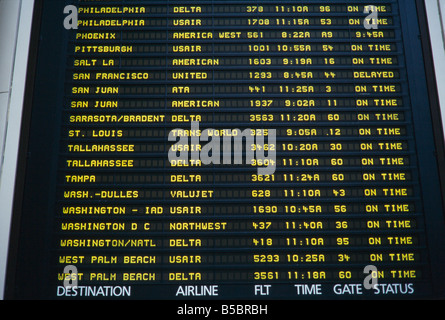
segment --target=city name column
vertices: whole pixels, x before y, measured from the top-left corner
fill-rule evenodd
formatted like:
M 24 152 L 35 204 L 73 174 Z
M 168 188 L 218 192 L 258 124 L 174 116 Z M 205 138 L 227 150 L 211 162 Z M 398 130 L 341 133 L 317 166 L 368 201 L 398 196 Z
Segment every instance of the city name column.
M 96 285 L 107 286 L 126 285 L 121 294 L 131 292 L 130 284 L 160 282 L 163 275 L 154 268 L 143 268 L 148 265 L 155 266 L 162 261 L 155 251 L 163 246 L 163 240 L 152 236 L 156 230 L 162 231 L 163 223 L 156 223 L 154 216 L 162 214 L 162 206 L 157 205 L 164 199 L 163 183 L 166 154 L 164 139 L 165 124 L 164 103 L 165 86 L 160 83 L 166 78 L 162 66 L 166 64 L 165 55 L 166 46 L 163 42 L 150 46 L 145 46 L 143 41 L 156 40 L 163 33 L 141 31 L 148 26 L 156 27 L 165 24 L 165 19 L 155 19 L 150 17 L 166 13 L 166 6 L 122 5 L 117 0 L 111 5 L 103 5 L 80 0 L 78 7 L 79 15 L 79 26 L 70 44 L 71 55 L 67 75 L 67 96 L 65 110 L 61 156 L 60 184 L 63 194 L 59 194 L 58 220 L 56 226 L 59 230 L 57 242 L 61 253 L 57 256 L 59 268 L 68 265 L 73 265 L 77 268 L 79 285 L 88 288 Z M 58 279 L 61 283 L 69 275 L 58 272 Z M 59 287 L 60 295 L 71 295 Z M 87 291 L 78 294 L 88 295 Z

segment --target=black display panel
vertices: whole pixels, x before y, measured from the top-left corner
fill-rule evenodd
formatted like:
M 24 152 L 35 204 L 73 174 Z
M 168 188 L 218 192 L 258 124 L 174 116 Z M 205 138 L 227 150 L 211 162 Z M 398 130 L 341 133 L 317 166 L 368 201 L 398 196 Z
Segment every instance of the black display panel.
M 304 299 L 427 299 L 445 297 L 444 154 L 442 130 L 424 4 L 415 0 L 347 1 L 40 1 L 36 2 L 8 268 L 6 292 L 7 299 L 291 300 Z

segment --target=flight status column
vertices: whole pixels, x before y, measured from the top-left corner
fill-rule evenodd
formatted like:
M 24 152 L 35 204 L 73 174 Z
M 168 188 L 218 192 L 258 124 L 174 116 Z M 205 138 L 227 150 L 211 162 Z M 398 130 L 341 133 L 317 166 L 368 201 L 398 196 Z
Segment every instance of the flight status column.
M 76 1 L 79 16 L 78 29 L 71 31 L 67 54 L 66 81 L 60 144 L 57 203 L 53 257 L 54 293 L 59 297 L 122 297 L 176 299 L 187 298 L 243 298 L 294 299 L 305 297 L 409 296 L 429 280 L 422 209 L 413 125 L 398 1 L 374 1 L 372 6 L 360 1 L 296 1 L 80 1 Z M 66 287 L 66 280 L 76 281 L 78 287 Z

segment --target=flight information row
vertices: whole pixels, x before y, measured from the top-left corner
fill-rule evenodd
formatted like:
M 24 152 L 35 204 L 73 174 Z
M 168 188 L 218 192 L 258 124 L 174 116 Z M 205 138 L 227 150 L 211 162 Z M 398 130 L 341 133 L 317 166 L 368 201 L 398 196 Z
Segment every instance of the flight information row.
M 74 59 L 73 67 L 78 68 L 100 68 L 113 69 L 125 67 L 138 67 L 142 71 L 146 67 L 154 68 L 171 67 L 192 67 L 197 70 L 206 69 L 217 70 L 224 69 L 231 66 L 235 66 L 243 69 L 254 66 L 259 67 L 276 66 L 290 68 L 302 66 L 310 67 L 313 66 L 323 66 L 328 65 L 332 66 L 341 65 L 348 66 L 355 65 L 359 65 L 364 68 L 371 68 L 371 66 L 377 66 L 381 67 L 388 66 L 399 66 L 399 57 L 392 54 L 387 54 L 383 55 L 375 54 L 371 56 L 358 55 L 352 57 L 333 53 L 328 57 L 321 55 L 312 55 L 305 57 L 286 56 L 282 57 L 265 57 L 261 58 L 253 57 L 228 57 L 224 56 L 216 57 L 190 57 L 186 58 L 154 57 L 142 57 L 138 58 L 120 57 L 119 59 L 113 58 L 98 58 Z
M 307 96 L 311 94 L 321 94 L 330 96 L 333 94 L 347 94 L 352 95 L 360 93 L 365 94 L 375 94 L 381 99 L 383 94 L 389 95 L 402 92 L 402 86 L 398 83 L 383 83 L 377 82 L 357 84 L 349 82 L 340 84 L 336 82 L 328 82 L 320 84 L 319 80 L 305 80 L 303 85 L 301 80 L 286 81 L 286 85 L 282 82 L 263 84 L 258 84 L 259 80 L 250 79 L 249 81 L 243 81 L 238 84 L 234 84 L 233 81 L 226 80 L 226 84 L 222 84 L 221 82 L 209 85 L 207 81 L 203 81 L 199 84 L 183 83 L 185 84 L 160 84 L 144 85 L 144 81 L 140 85 L 122 84 L 118 83 L 108 86 L 75 86 L 66 89 L 67 93 L 77 97 L 81 97 L 87 95 L 107 95 L 108 99 L 114 95 L 119 95 L 124 98 L 128 95 L 147 95 L 154 95 L 153 98 L 158 98 L 167 94 L 181 96 L 186 99 L 191 95 L 196 94 L 213 97 L 214 94 L 229 95 L 246 94 L 271 94 L 281 96 L 285 95 L 298 96 Z
M 346 230 L 350 231 L 359 230 L 375 230 L 379 231 L 386 230 L 417 230 L 417 220 L 406 215 L 402 217 L 393 217 L 385 219 L 369 218 L 365 219 L 361 217 L 353 219 L 344 217 L 330 218 L 323 217 L 304 220 L 300 219 L 284 220 L 279 220 L 276 218 L 270 217 L 260 220 L 253 218 L 245 220 L 235 218 L 224 220 L 220 218 L 209 220 L 203 217 L 191 219 L 190 217 L 172 218 L 175 220 L 166 220 L 162 218 L 139 221 L 137 220 L 124 221 L 110 220 L 104 221 L 90 220 L 86 222 L 80 220 L 62 221 L 59 225 L 59 230 L 65 232 L 80 233 L 113 233 L 113 235 L 129 233 L 139 233 L 147 235 L 158 235 L 162 232 L 167 238 L 170 233 L 181 234 L 193 233 L 195 235 L 209 233 L 214 234 L 236 232 L 266 232 L 271 236 L 278 232 L 295 231 L 295 232 L 312 230 L 313 231 L 333 231 Z
M 214 15 L 232 13 L 254 14 L 271 13 L 279 13 L 279 17 L 287 14 L 304 13 L 311 13 L 311 15 L 321 13 L 330 15 L 339 13 L 358 14 L 363 14 L 364 10 L 373 11 L 372 5 L 365 5 L 358 3 L 353 5 L 344 3 L 332 3 L 328 5 L 320 5 L 309 2 L 303 3 L 296 5 L 287 1 L 277 1 L 273 4 L 269 3 L 263 3 L 256 1 L 248 3 L 231 2 L 229 6 L 227 1 L 201 3 L 198 1 L 192 5 L 184 5 L 184 2 L 177 2 L 171 1 L 167 4 L 162 2 L 148 1 L 126 1 L 122 4 L 98 5 L 94 1 L 80 0 L 79 15 L 133 15 L 156 14 L 177 14 L 181 16 L 193 15 L 194 16 L 207 15 Z M 386 1 L 374 1 L 376 7 L 379 13 L 391 13 L 393 8 L 393 4 Z M 110 1 L 111 3 L 118 1 Z
M 296 215 L 301 216 L 307 215 L 311 217 L 315 215 L 332 214 L 333 212 L 336 216 L 373 214 L 394 216 L 398 214 L 402 215 L 413 214 L 417 213 L 415 203 L 409 199 L 403 199 L 406 201 L 383 202 L 372 199 L 365 199 L 368 201 L 343 201 L 337 198 L 334 203 L 327 200 L 321 201 L 317 199 L 316 203 L 303 200 L 296 201 L 285 199 L 279 202 L 267 199 L 267 201 L 261 200 L 254 204 L 246 204 L 246 201 L 234 199 L 235 206 L 219 205 L 227 202 L 225 200 L 219 201 L 214 201 L 214 205 L 204 201 L 198 204 L 194 202 L 183 204 L 173 203 L 168 200 L 161 201 L 168 204 L 160 204 L 156 201 L 147 202 L 142 205 L 121 203 L 116 203 L 116 201 L 110 201 L 108 205 L 100 204 L 95 205 L 73 204 L 59 204 L 57 211 L 59 215 L 66 217 L 72 216 L 83 217 L 103 217 L 107 219 L 111 216 L 130 216 L 135 215 L 152 216 L 173 215 L 181 217 L 207 216 L 215 216 L 222 217 L 226 215 L 251 215 L 251 217 L 255 217 L 259 215 L 264 215 L 265 217 L 278 215 L 280 216 L 287 215 L 293 217 Z
M 339 199 L 346 198 L 361 198 L 365 197 L 374 198 L 381 198 L 394 199 L 391 201 L 402 201 L 416 195 L 411 184 L 405 182 L 398 186 L 394 181 L 392 185 L 382 187 L 373 185 L 360 186 L 343 184 L 328 187 L 322 186 L 317 186 L 305 187 L 291 186 L 283 188 L 270 186 L 260 187 L 232 187 L 211 185 L 195 188 L 187 187 L 183 186 L 182 188 L 156 185 L 150 186 L 151 188 L 110 188 L 59 190 L 58 194 L 61 199 L 83 199 L 83 201 L 89 201 L 105 199 L 124 200 L 148 199 L 157 200 L 167 199 L 188 200 L 192 200 L 231 199 L 235 198 L 244 199 L 284 199 L 288 198 L 299 199 L 331 198 L 335 198 Z
M 324 251 L 315 253 L 310 250 L 287 251 L 287 249 L 283 251 L 281 250 L 276 253 L 269 251 L 254 251 L 250 254 L 240 253 L 236 251 L 232 252 L 218 252 L 217 254 L 209 253 L 204 250 L 191 255 L 177 254 L 173 252 L 167 252 L 163 255 L 134 255 L 130 254 L 124 255 L 120 254 L 114 255 L 107 254 L 103 255 L 90 253 L 82 255 L 59 256 L 56 262 L 63 263 L 69 263 L 73 261 L 82 266 L 93 265 L 115 264 L 132 265 L 146 265 L 161 264 L 179 264 L 184 265 L 191 264 L 200 265 L 220 263 L 229 264 L 242 264 L 249 263 L 268 264 L 281 263 L 279 264 L 294 263 L 312 264 L 346 262 L 344 263 L 359 263 L 379 261 L 380 262 L 403 262 L 410 263 L 420 261 L 419 254 L 413 250 L 377 250 L 370 253 L 361 252 L 354 254 L 347 249 L 341 253 L 335 253 L 331 251 Z
M 94 72 L 75 72 L 67 78 L 75 83 L 80 83 L 92 81 L 106 83 L 113 81 L 120 83 L 123 81 L 143 81 L 144 84 L 148 80 L 158 81 L 163 80 L 173 81 L 176 83 L 183 81 L 210 80 L 208 81 L 231 80 L 249 80 L 253 79 L 260 80 L 264 82 L 276 80 L 327 80 L 336 79 L 340 80 L 347 79 L 361 79 L 368 80 L 372 79 L 391 80 L 400 79 L 400 71 L 393 69 L 381 69 L 355 68 L 351 70 L 333 69 L 327 69 L 303 68 L 305 69 L 286 68 L 286 70 L 274 70 L 269 68 L 262 71 L 245 71 L 229 70 L 221 71 L 217 70 L 205 71 L 186 70 L 156 71 L 144 72 L 119 70 L 119 72 L 104 72 L 100 71 Z
M 307 27 L 302 31 L 296 31 L 285 26 L 278 31 L 273 31 L 261 28 L 261 31 L 245 31 L 241 28 L 239 29 L 244 31 L 223 31 L 225 30 L 211 32 L 209 31 L 152 31 L 148 30 L 126 31 L 113 32 L 113 30 L 108 30 L 105 32 L 98 32 L 97 30 L 89 31 L 83 31 L 76 34 L 76 42 L 81 41 L 89 41 L 108 44 L 129 40 L 133 43 L 140 41 L 186 40 L 191 41 L 201 40 L 204 42 L 211 40 L 215 41 L 241 39 L 250 41 L 260 39 L 272 40 L 273 39 L 332 39 L 330 38 L 340 39 L 344 38 L 351 39 L 393 39 L 397 37 L 396 33 L 394 29 L 383 28 L 379 31 L 364 31 L 360 28 L 353 30 L 346 30 L 342 29 L 337 25 L 326 30 L 313 27 L 309 28 Z
M 347 97 L 343 95 L 325 99 L 319 98 L 292 98 L 282 99 L 275 97 L 251 97 L 239 96 L 239 98 L 230 98 L 223 96 L 209 99 L 185 97 L 181 98 L 157 97 L 150 97 L 150 99 L 144 99 L 137 97 L 120 97 L 114 96 L 93 99 L 73 97 L 65 103 L 66 108 L 75 109 L 87 114 L 88 109 L 104 111 L 111 114 L 112 109 L 160 109 L 164 114 L 158 115 L 157 122 L 169 120 L 173 123 L 177 122 L 204 121 L 220 122 L 228 121 L 232 123 L 237 121 L 248 122 L 256 121 L 257 117 L 263 121 L 302 121 L 321 120 L 318 108 L 323 108 L 329 119 L 330 112 L 335 112 L 338 116 L 332 116 L 334 120 L 379 121 L 398 121 L 404 118 L 404 113 L 399 111 L 404 105 L 403 97 L 394 95 L 390 96 L 382 95 L 371 98 L 362 95 L 358 97 Z M 272 117 L 270 113 L 276 110 L 270 110 L 266 108 L 311 108 L 311 113 L 300 112 L 291 114 L 277 114 Z M 374 113 L 363 110 L 348 113 L 351 115 L 343 116 L 341 108 L 356 108 L 363 107 Z M 101 87 L 97 87 L 95 93 L 99 94 L 103 91 L 119 91 L 119 88 L 112 87 L 108 89 Z M 239 108 L 247 108 L 258 113 L 245 116 Z M 175 109 L 171 109 L 166 112 L 166 108 L 183 108 L 188 113 L 176 114 Z M 387 112 L 380 107 L 392 108 L 398 107 L 397 112 Z M 229 113 L 221 110 L 214 114 L 212 108 L 224 109 L 231 108 Z M 259 87 L 252 87 L 255 91 L 263 89 Z M 81 88 L 75 88 L 76 93 L 81 92 Z M 200 113 L 194 113 L 193 107 L 197 109 Z M 86 93 L 90 92 L 88 87 Z M 322 116 L 323 120 L 327 116 Z
M 106 28 L 110 31 L 116 31 L 124 28 L 142 30 L 154 28 L 165 28 L 182 30 L 189 29 L 205 30 L 206 29 L 233 30 L 237 28 L 236 32 L 240 30 L 260 27 L 264 30 L 276 28 L 302 28 L 333 27 L 355 28 L 358 30 L 363 27 L 363 21 L 366 16 L 360 15 L 357 17 L 351 18 L 347 16 L 334 18 L 308 18 L 284 17 L 281 15 L 275 18 L 271 16 L 246 18 L 234 16 L 221 18 L 215 17 L 206 18 L 201 17 L 170 19 L 163 17 L 159 18 L 155 17 L 145 18 L 146 17 L 134 18 L 115 18 L 109 17 L 105 18 L 81 19 L 78 22 L 78 28 L 83 31 L 87 29 L 95 30 L 95 28 Z M 393 26 L 394 22 L 392 18 L 387 17 L 376 19 L 369 19 L 368 21 L 377 23 L 383 27 Z M 363 35 L 374 35 L 370 37 L 382 38 L 383 32 L 380 31 L 372 31 L 368 32 L 359 32 Z M 333 37 L 332 32 L 328 31 L 321 32 L 321 37 Z
M 337 108 L 329 111 L 311 110 L 310 112 L 304 111 L 293 113 L 279 113 L 265 109 L 258 113 L 253 113 L 254 109 L 250 112 L 236 111 L 238 112 L 227 112 L 219 111 L 218 113 L 208 112 L 197 113 L 193 112 L 181 113 L 172 111 L 159 113 L 143 113 L 139 112 L 135 113 L 110 110 L 104 112 L 100 109 L 117 109 L 120 107 L 124 108 L 131 106 L 124 105 L 124 101 L 110 101 L 101 103 L 101 101 L 73 101 L 71 104 L 71 109 L 77 109 L 66 113 L 64 116 L 65 123 L 97 123 L 106 124 L 110 123 L 114 124 L 139 123 L 155 123 L 177 124 L 197 122 L 201 125 L 208 126 L 218 123 L 242 124 L 246 124 L 259 122 L 264 124 L 269 123 L 276 123 L 286 122 L 304 124 L 315 122 L 318 123 L 322 122 L 331 124 L 352 122 L 356 123 L 383 122 L 387 123 L 390 122 L 401 124 L 406 124 L 405 112 L 401 111 L 385 112 L 374 112 L 366 110 L 360 111 L 342 111 Z M 244 102 L 251 107 L 260 108 L 274 107 L 278 103 L 282 103 L 286 106 L 294 106 L 293 101 L 297 106 L 297 101 L 286 100 L 282 101 L 277 101 L 273 99 L 261 99 L 259 100 L 249 100 Z M 400 101 L 393 99 L 387 102 L 399 106 Z M 375 103 L 382 104 L 386 100 L 376 99 Z M 138 107 L 143 108 L 146 106 L 137 104 L 131 107 Z M 333 103 L 338 103 L 338 100 L 329 100 Z M 358 104 L 357 99 L 354 104 Z M 133 101 L 136 103 L 140 101 Z M 313 104 L 315 107 L 315 100 Z
M 246 146 L 245 150 L 249 150 L 253 151 L 260 150 L 282 152 L 311 153 L 339 151 L 343 152 L 352 151 L 405 151 L 409 150 L 409 145 L 407 141 L 384 141 L 372 142 L 366 141 L 360 142 L 347 142 L 343 141 L 335 142 L 301 142 L 293 140 L 292 142 L 268 143 L 263 145 L 252 143 Z M 188 145 L 190 144 L 168 146 L 163 143 L 145 143 L 120 144 L 108 143 L 90 143 L 76 144 L 70 143 L 66 145 L 65 151 L 69 153 L 83 153 L 87 154 L 100 153 L 134 153 L 139 157 L 138 153 L 155 152 L 159 153 L 170 151 L 176 152 L 177 151 L 198 151 L 202 150 L 202 145 L 198 144 Z
M 262 161 L 258 159 L 249 160 L 243 167 L 242 163 L 233 166 L 234 162 L 230 162 L 233 158 L 225 163 L 222 159 L 220 163 L 215 163 L 216 168 L 220 168 L 224 166 L 234 172 L 240 170 L 245 170 L 251 168 L 261 167 L 265 165 L 274 165 L 281 167 L 286 167 L 286 170 L 291 170 L 293 166 L 299 170 L 306 168 L 315 167 L 319 170 L 321 166 L 330 169 L 335 168 L 342 170 L 342 165 L 362 168 L 366 166 L 387 167 L 391 166 L 398 167 L 402 167 L 409 166 L 412 160 L 409 155 L 389 155 L 383 152 L 380 156 L 358 155 L 354 156 L 346 155 L 337 156 L 301 157 L 276 157 L 276 159 L 265 159 L 270 161 L 270 163 L 261 163 L 253 161 Z M 155 168 L 179 168 L 182 170 L 189 168 L 197 168 L 201 170 L 207 168 L 214 169 L 213 163 L 205 164 L 199 158 L 195 159 L 173 159 L 171 160 L 163 158 L 149 158 L 148 155 L 142 155 L 137 158 L 95 158 L 91 157 L 75 159 L 71 158 L 62 161 L 61 168 L 70 168 L 93 169 L 97 170 L 103 168 L 103 169 L 130 168 L 142 168 L 146 169 Z
M 286 249 L 293 247 L 303 249 L 316 247 L 320 249 L 338 249 L 340 245 L 343 251 L 348 251 L 349 245 L 353 251 L 365 247 L 371 252 L 375 250 L 392 249 L 397 252 L 401 250 L 417 250 L 422 240 L 412 230 L 395 232 L 390 234 L 386 233 L 367 233 L 362 230 L 360 234 L 353 233 L 349 234 L 335 234 L 327 235 L 322 232 L 315 234 L 301 231 L 297 234 L 271 235 L 258 234 L 254 235 L 232 235 L 210 236 L 202 234 L 198 236 L 186 237 L 179 236 L 170 238 L 153 235 L 148 238 L 130 237 L 121 236 L 116 238 L 84 237 L 75 237 L 67 238 L 66 234 L 58 233 L 61 238 L 57 240 L 56 246 L 63 251 L 68 249 L 72 250 L 69 255 L 76 254 L 78 248 L 91 250 L 98 249 L 139 249 L 144 253 L 148 247 L 152 251 L 157 250 L 161 252 L 168 250 L 172 252 L 185 251 L 198 251 L 207 252 L 219 249 L 230 252 L 248 250 L 248 254 L 252 253 L 251 249 L 263 250 L 278 247 Z M 230 247 L 240 249 L 228 249 Z
M 226 283 L 241 281 L 272 281 L 276 282 L 294 280 L 305 280 L 313 283 L 314 280 L 336 281 L 341 280 L 353 280 L 363 282 L 364 277 L 363 272 L 363 268 L 357 267 L 342 267 L 346 268 L 339 271 L 329 267 L 317 268 L 310 266 L 305 268 L 297 269 L 287 266 L 280 267 L 280 270 L 271 269 L 265 269 L 259 266 L 257 269 L 250 267 L 241 268 L 237 267 L 241 269 L 236 271 L 230 271 L 222 269 L 210 270 L 176 269 L 169 272 L 163 272 L 154 268 L 148 272 L 143 270 L 137 269 L 130 270 L 123 272 L 119 269 L 114 272 L 107 272 L 96 270 L 96 272 L 80 272 L 75 276 L 80 282 L 83 285 L 91 283 L 103 283 L 118 284 L 122 282 L 139 283 L 159 283 L 192 281 L 194 284 L 207 281 L 226 281 Z M 390 266 L 382 268 L 379 272 L 381 280 L 407 279 L 413 281 L 428 277 L 419 267 Z M 53 276 L 60 281 L 71 279 L 62 273 L 58 273 Z M 400 285 L 413 287 L 412 283 L 408 284 L 404 283 Z
M 196 122 L 192 122 L 192 126 L 188 125 L 190 129 L 175 128 L 175 124 L 171 124 L 166 127 L 162 124 L 152 129 L 145 129 L 141 128 L 145 122 L 139 122 L 140 129 L 133 125 L 131 130 L 128 126 L 119 127 L 115 129 L 111 129 L 112 122 L 107 126 L 101 124 L 102 129 L 91 129 L 78 127 L 75 129 L 66 130 L 64 136 L 71 138 L 142 138 L 146 137 L 159 138 L 166 138 L 171 134 L 175 137 L 194 137 L 198 138 L 197 143 L 205 134 L 209 137 L 225 137 L 228 141 L 235 138 L 261 136 L 267 137 L 274 135 L 277 137 L 330 137 L 351 136 L 386 137 L 390 136 L 394 137 L 407 136 L 407 131 L 406 126 L 402 125 L 394 126 L 382 125 L 380 122 L 378 125 L 362 127 L 353 125 L 344 125 L 340 127 L 323 125 L 285 127 L 281 126 L 270 127 L 264 128 L 264 124 L 258 124 L 243 128 L 228 129 L 226 128 L 208 128 L 202 127 Z M 98 127 L 96 122 L 89 126 Z M 202 141 L 207 141 L 203 138 Z
M 235 54 L 244 55 L 260 54 L 265 55 L 271 53 L 288 54 L 292 52 L 293 54 L 322 53 L 357 53 L 364 52 L 368 54 L 382 53 L 389 54 L 399 53 L 399 47 L 396 42 L 380 42 L 372 41 L 352 43 L 341 39 L 337 41 L 320 39 L 311 41 L 300 41 L 279 39 L 279 42 L 270 42 L 259 41 L 246 43 L 245 40 L 233 43 L 214 43 L 213 40 L 209 43 L 203 42 L 191 43 L 189 38 L 186 44 L 175 44 L 155 42 L 151 44 L 133 44 L 129 45 L 113 44 L 81 44 L 77 42 L 70 45 L 70 51 L 73 52 L 75 57 L 83 55 L 90 57 L 93 52 L 96 57 L 112 54 L 116 55 L 131 56 L 154 54 L 174 54 L 181 55 L 186 54 L 202 55 L 206 54 L 231 55 Z
M 318 170 L 315 172 L 306 172 L 287 170 L 283 172 L 278 168 L 276 172 L 272 175 L 259 175 L 255 173 L 239 172 L 235 175 L 229 175 L 222 171 L 213 169 L 211 173 L 204 169 L 196 173 L 190 173 L 186 170 L 181 170 L 181 172 L 166 170 L 161 174 L 157 172 L 125 172 L 113 170 L 113 173 L 105 173 L 98 171 L 91 173 L 86 169 L 84 175 L 77 172 L 65 172 L 65 175 L 60 177 L 59 181 L 69 184 L 133 184 L 131 185 L 149 183 L 176 186 L 187 183 L 196 185 L 218 183 L 250 183 L 254 182 L 258 185 L 280 184 L 280 183 L 296 185 L 301 184 L 309 184 L 313 185 L 317 183 L 332 182 L 337 183 L 370 181 L 377 182 L 412 181 L 412 173 L 408 170 L 404 171 L 386 170 L 388 171 L 376 170 L 351 170 L 347 168 L 343 168 L 343 170 Z

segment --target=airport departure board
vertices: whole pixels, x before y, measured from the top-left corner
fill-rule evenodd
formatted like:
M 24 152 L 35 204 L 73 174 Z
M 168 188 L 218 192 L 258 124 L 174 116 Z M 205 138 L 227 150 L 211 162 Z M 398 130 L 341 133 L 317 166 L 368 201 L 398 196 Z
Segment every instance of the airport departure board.
M 248 1 L 36 0 L 10 250 L 6 298 L 14 299 L 277 300 L 320 299 L 392 299 L 443 298 L 445 294 L 445 240 L 443 180 L 444 158 L 443 139 L 424 4 L 416 0 Z

